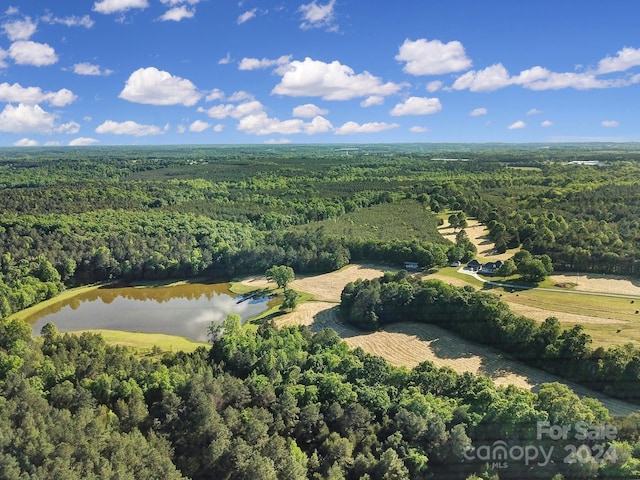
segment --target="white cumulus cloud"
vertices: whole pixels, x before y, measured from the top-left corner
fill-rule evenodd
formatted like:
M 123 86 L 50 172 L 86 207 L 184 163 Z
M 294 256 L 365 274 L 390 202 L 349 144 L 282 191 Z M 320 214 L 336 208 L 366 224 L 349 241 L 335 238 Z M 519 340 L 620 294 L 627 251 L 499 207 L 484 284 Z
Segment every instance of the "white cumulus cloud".
M 455 90 L 461 90 L 468 89 L 472 91 L 490 91 L 502 88 L 511 84 L 511 79 L 509 74 L 505 67 L 501 64 L 496 64 L 482 70 L 476 71 L 469 71 L 457 78 L 452 87 Z
M 526 123 L 523 121 L 519 120 L 511 124 L 507 127 L 510 130 L 521 129 L 526 127 Z
M 189 131 L 194 132 L 202 132 L 208 129 L 211 125 L 209 123 L 199 120 L 195 120 L 197 121 L 192 122 L 189 127 Z
M 302 13 L 303 22 L 301 23 L 300 28 L 304 29 L 319 28 L 325 27 L 330 30 L 335 30 L 336 26 L 333 24 L 335 17 L 335 13 L 334 8 L 335 4 L 335 0 L 330 0 L 328 3 L 321 5 L 314 1 L 310 3 L 301 5 L 298 11 Z
M 22 87 L 19 83 L 10 84 L 5 82 L 0 85 L 0 101 L 10 103 L 20 103 L 33 105 L 46 102 L 53 106 L 60 107 L 70 104 L 77 98 L 69 89 L 62 89 L 56 92 L 44 92 L 38 87 Z
M 444 83 L 443 82 L 439 80 L 429 82 L 426 86 L 426 90 L 431 93 L 435 92 L 443 88 Z
M 46 101 L 53 106 L 60 107 L 65 106 L 74 102 L 78 97 L 71 91 L 67 89 L 62 89 L 56 92 L 46 92 Z
M 242 118 L 237 126 L 238 130 L 257 135 L 265 135 L 277 133 L 280 134 L 295 134 L 301 131 L 304 121 L 300 119 L 293 119 L 282 121 L 276 118 L 269 117 L 264 111 L 260 113 L 249 115 Z
M 414 133 L 425 133 L 430 131 L 427 127 L 421 126 L 411 126 L 409 130 Z
M 277 118 L 269 117 L 265 112 L 244 116 L 239 122 L 237 129 L 248 133 L 257 135 L 280 134 L 287 135 L 291 134 L 304 133 L 310 135 L 327 132 L 333 128 L 330 122 L 321 116 L 317 116 L 309 122 L 305 122 L 301 119 L 291 119 L 282 121 Z
M 329 113 L 329 111 L 325 109 L 319 107 L 314 104 L 305 104 L 294 107 L 292 114 L 292 116 L 296 117 L 305 118 L 312 118 L 319 115 L 325 115 Z
M 159 17 L 159 20 L 164 21 L 173 21 L 178 22 L 184 19 L 194 18 L 195 14 L 195 9 L 191 9 L 184 5 L 172 8 Z
M 241 14 L 237 19 L 237 24 L 239 25 L 244 23 L 256 17 L 257 8 L 254 8 Z
M 225 95 L 223 91 L 219 89 L 215 88 L 205 97 L 205 101 L 210 102 L 208 101 L 220 100 L 224 99 Z
M 238 102 L 248 100 L 253 100 L 253 95 L 243 90 L 233 92 L 227 99 L 228 101 L 233 102 Z
M 95 23 L 88 14 L 81 17 L 76 16 L 60 17 L 56 17 L 50 14 L 46 14 L 45 16 L 41 17 L 41 19 L 44 23 L 53 24 L 61 24 L 70 27 L 80 26 L 88 29 L 93 27 Z
M 8 56 L 13 59 L 16 63 L 21 65 L 44 66 L 56 63 L 58 59 L 54 49 L 46 43 L 39 43 L 31 41 L 16 41 L 9 46 Z
M 471 116 L 479 116 L 486 115 L 488 114 L 488 110 L 486 108 L 482 107 L 472 110 L 469 114 Z
M 37 24 L 27 17 L 23 20 L 17 20 L 4 23 L 2 26 L 3 31 L 10 41 L 27 40 L 36 32 Z
M 37 146 L 38 142 L 35 140 L 27 138 L 22 138 L 14 143 L 14 146 L 23 147 Z
M 423 38 L 415 41 L 406 39 L 399 49 L 399 53 L 395 57 L 396 61 L 405 62 L 404 71 L 412 75 L 437 75 L 460 71 L 468 69 L 472 64 L 471 60 L 467 57 L 463 45 L 458 41 L 452 41 L 445 44 L 439 40 L 433 40 L 429 41 Z
M 0 131 L 12 133 L 51 133 L 54 127 L 55 117 L 51 114 L 45 111 L 38 105 L 26 105 L 21 103 L 17 106 L 7 104 L 0 114 Z
M 287 65 L 291 60 L 291 55 L 286 55 L 280 57 L 276 59 L 269 59 L 265 58 L 261 59 L 253 58 L 244 58 L 240 61 L 238 69 L 242 70 L 253 70 L 269 68 L 274 66 L 278 66 Z
M 132 9 L 144 9 L 149 6 L 147 0 L 100 0 L 102 1 L 95 2 L 92 9 L 98 13 L 109 14 L 123 12 Z
M 80 129 L 80 125 L 76 122 L 71 121 L 73 122 L 64 123 L 55 128 L 55 131 L 59 133 L 76 134 L 78 133 Z
M 379 95 L 372 95 L 367 98 L 363 100 L 360 104 L 361 107 L 366 108 L 372 106 L 378 105 L 382 105 L 384 102 L 384 97 L 383 97 Z
M 68 145 L 71 146 L 88 146 L 93 145 L 100 142 L 98 140 L 93 138 L 87 137 L 78 137 L 78 138 L 71 140 Z
M 323 117 L 319 115 L 310 120 L 312 122 L 307 122 L 303 124 L 303 133 L 308 135 L 312 135 L 316 134 L 323 133 L 333 130 L 333 126 L 330 121 Z
M 137 137 L 162 134 L 166 132 L 168 128 L 168 125 L 163 128 L 153 125 L 145 125 L 132 121 L 116 122 L 111 120 L 107 120 L 97 127 L 96 127 L 95 132 L 101 134 L 132 135 Z
M 541 123 L 542 128 L 543 127 L 549 127 L 553 125 L 553 123 L 551 121 L 547 120 L 543 121 Z
M 157 105 L 176 105 L 193 106 L 202 96 L 191 81 L 172 75 L 168 72 L 159 70 L 155 67 L 139 68 L 130 75 L 119 97 L 132 102 L 137 103 Z
M 222 104 L 214 106 L 208 109 L 199 108 L 198 111 L 206 113 L 209 117 L 219 119 L 230 117 L 237 119 L 251 115 L 263 113 L 264 107 L 261 102 L 254 100 L 238 104 Z
M 522 71 L 517 75 L 511 75 L 501 63 L 494 64 L 481 70 L 468 71 L 456 79 L 451 89 L 456 90 L 462 90 L 467 89 L 474 92 L 487 91 L 492 91 L 512 85 L 516 85 L 535 91 L 567 89 L 584 90 L 626 87 L 640 82 L 640 74 L 610 78 L 600 78 L 604 74 L 622 72 L 640 65 L 640 49 L 625 47 L 614 56 L 610 56 L 600 60 L 597 70 L 590 70 L 566 72 L 554 72 L 540 66 L 536 66 Z
M 73 72 L 79 75 L 96 76 L 106 76 L 110 75 L 114 72 L 109 69 L 103 69 L 98 65 L 91 64 L 91 63 L 84 62 L 82 63 L 78 63 L 73 66 Z
M 619 126 L 619 122 L 614 120 L 605 120 L 601 122 L 601 124 L 602 126 L 610 128 L 614 128 Z
M 396 104 L 394 108 L 389 112 L 393 116 L 416 115 L 427 115 L 436 113 L 442 109 L 442 106 L 438 98 L 414 97 L 409 97 L 406 101 Z
M 399 127 L 399 124 L 395 123 L 389 124 L 385 122 L 372 122 L 361 124 L 353 121 L 349 121 L 344 124 L 334 132 L 339 135 L 363 133 L 375 133 Z
M 283 74 L 281 82 L 272 89 L 272 94 L 296 97 L 301 96 L 317 96 L 327 100 L 347 100 L 359 97 L 368 97 L 372 95 L 386 96 L 395 93 L 401 89 L 402 85 L 391 82 L 384 83 L 378 78 L 367 72 L 356 74 L 351 68 L 336 61 L 329 63 L 314 60 L 308 57 L 303 61 L 294 61 L 289 64 L 287 69 Z
M 603 74 L 625 71 L 629 69 L 640 65 L 640 49 L 636 49 L 631 47 L 625 47 L 618 51 L 616 55 L 612 57 L 610 56 L 606 57 L 599 62 L 598 73 Z

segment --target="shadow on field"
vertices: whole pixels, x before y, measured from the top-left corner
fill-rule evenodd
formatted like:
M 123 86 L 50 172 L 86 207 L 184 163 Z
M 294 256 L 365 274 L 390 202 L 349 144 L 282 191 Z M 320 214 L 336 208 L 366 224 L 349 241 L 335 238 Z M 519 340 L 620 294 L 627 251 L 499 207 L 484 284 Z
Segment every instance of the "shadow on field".
M 340 318 L 339 306 L 336 306 L 329 309 L 321 311 L 313 315 L 313 323 L 309 326 L 314 333 L 328 328 L 333 329 L 341 338 L 345 339 L 356 336 L 365 335 L 372 332 L 361 330 L 346 324 Z

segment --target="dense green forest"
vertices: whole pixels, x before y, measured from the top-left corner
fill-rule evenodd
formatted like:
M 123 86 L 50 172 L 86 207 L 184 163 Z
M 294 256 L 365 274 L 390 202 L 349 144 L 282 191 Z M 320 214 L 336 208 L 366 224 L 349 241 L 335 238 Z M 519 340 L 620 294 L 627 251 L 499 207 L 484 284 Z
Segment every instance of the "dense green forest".
M 467 242 L 454 246 L 437 234 L 438 213 L 449 210 L 465 212 L 487 224 L 498 249 L 521 245 L 535 255 L 549 255 L 556 269 L 637 275 L 639 266 L 640 198 L 638 151 L 635 144 L 607 145 L 510 146 L 498 145 L 415 145 L 232 147 L 154 147 L 51 149 L 3 149 L 0 155 L 0 315 L 5 316 L 51 296 L 63 287 L 113 279 L 155 279 L 201 275 L 227 277 L 250 271 L 261 271 L 273 264 L 289 264 L 298 272 L 329 271 L 359 259 L 401 264 L 407 260 L 419 262 L 424 267 L 442 266 L 449 260 L 472 258 L 475 249 Z M 352 222 L 349 214 L 386 205 L 398 205 L 393 215 L 411 226 L 419 224 L 421 229 L 411 235 L 397 225 L 377 235 L 346 228 L 339 230 L 324 227 L 327 221 Z M 410 202 L 418 202 L 422 208 L 417 210 Z M 381 208 L 369 215 L 383 215 Z
M 140 359 L 122 347 L 107 346 L 98 334 L 60 335 L 54 325 L 45 326 L 41 341 L 33 341 L 29 329 L 19 321 L 2 321 L 0 341 L 0 477 L 6 479 L 225 479 L 347 479 L 550 478 L 561 473 L 566 478 L 631 478 L 640 474 L 640 463 L 636 453 L 640 446 L 640 415 L 612 419 L 598 401 L 580 399 L 562 384 L 545 384 L 535 394 L 512 387 L 496 387 L 490 379 L 436 368 L 428 361 L 411 370 L 391 366 L 381 358 L 347 347 L 331 329 L 313 334 L 304 327 L 275 328 L 266 323 L 256 331 L 246 330 L 232 314 L 221 326 L 212 330 L 212 348 L 201 348 L 191 354 L 167 354 L 159 361 Z M 538 436 L 539 425 L 605 425 L 616 433 L 608 440 L 577 440 L 558 441 Z M 496 448 L 497 438 L 511 449 L 507 469 L 483 457 L 482 448 Z M 544 448 L 549 457 L 519 458 L 514 449 L 528 444 Z
M 461 375 L 424 364 L 408 372 L 360 351 L 351 351 L 330 331 L 313 335 L 303 328 L 277 330 L 267 324 L 256 333 L 239 328 L 231 320 L 212 334 L 213 348 L 165 356 L 162 361 L 140 358 L 93 335 L 59 335 L 52 325 L 35 341 L 29 326 L 8 316 L 71 287 L 106 281 L 206 277 L 226 279 L 286 264 L 298 273 L 328 272 L 359 260 L 397 266 L 413 260 L 426 270 L 473 258 L 476 249 L 462 233 L 453 244 L 438 234 L 437 225 L 454 213 L 457 218 L 473 217 L 486 224 L 498 251 L 520 246 L 558 270 L 636 275 L 640 272 L 640 147 L 636 144 L 472 145 L 335 145 L 42 148 L 0 148 L 0 478 L 380 478 L 465 478 L 474 473 L 482 478 L 549 478 L 558 472 L 568 478 L 628 478 L 639 475 L 639 417 L 612 419 L 598 402 L 579 399 L 562 385 L 545 385 L 535 394 L 512 388 L 497 388 L 486 378 Z M 407 319 L 432 322 L 497 347 L 518 358 L 610 394 L 635 401 L 640 400 L 640 354 L 633 348 L 590 349 L 588 337 L 578 327 L 563 332 L 552 319 L 542 324 L 511 314 L 494 294 L 413 280 L 403 274 L 350 285 L 343 294 L 343 317 L 367 329 Z M 516 459 L 503 470 L 485 461 L 471 461 L 464 454 L 499 440 L 513 447 L 535 442 L 537 421 L 561 425 L 615 423 L 619 436 L 606 442 L 588 441 L 589 457 L 567 457 L 566 445 L 556 442 L 552 466 L 533 468 Z M 597 455 L 612 448 L 616 455 Z

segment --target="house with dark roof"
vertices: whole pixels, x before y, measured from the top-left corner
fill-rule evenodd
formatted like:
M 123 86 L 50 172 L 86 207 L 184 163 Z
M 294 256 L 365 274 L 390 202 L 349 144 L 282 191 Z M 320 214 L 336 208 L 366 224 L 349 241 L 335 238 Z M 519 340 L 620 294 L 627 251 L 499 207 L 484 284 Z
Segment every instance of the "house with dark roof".
M 467 269 L 476 272 L 481 270 L 483 266 L 484 265 L 477 260 L 478 259 L 474 259 L 467 263 L 466 268 Z
M 482 266 L 480 272 L 484 274 L 486 274 L 493 275 L 503 264 L 504 263 L 500 260 L 499 260 L 495 262 L 488 262 L 483 265 Z

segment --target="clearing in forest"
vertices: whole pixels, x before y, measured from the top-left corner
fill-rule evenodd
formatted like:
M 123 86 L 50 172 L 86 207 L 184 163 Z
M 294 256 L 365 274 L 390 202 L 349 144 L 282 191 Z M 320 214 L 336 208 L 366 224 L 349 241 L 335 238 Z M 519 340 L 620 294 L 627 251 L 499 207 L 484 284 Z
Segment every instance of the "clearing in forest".
M 495 251 L 494 244 L 488 235 L 488 228 L 482 224 L 478 220 L 472 219 L 467 219 L 468 226 L 463 229 L 466 233 L 472 243 L 476 246 L 478 254 L 478 259 L 482 261 L 485 260 L 490 261 L 505 260 L 512 257 L 520 248 L 509 249 L 504 253 L 500 254 Z M 448 214 L 443 219 L 445 223 L 438 228 L 441 235 L 455 244 L 456 234 L 461 230 L 452 228 L 447 220 Z
M 438 218 L 427 208 L 415 199 L 402 199 L 387 203 L 382 203 L 363 208 L 359 208 L 338 218 L 311 223 L 310 226 L 321 226 L 326 233 L 347 236 L 351 238 L 372 239 L 383 241 L 392 241 L 398 239 L 410 239 L 414 238 L 424 241 L 439 243 L 446 243 L 442 237 L 437 226 Z

